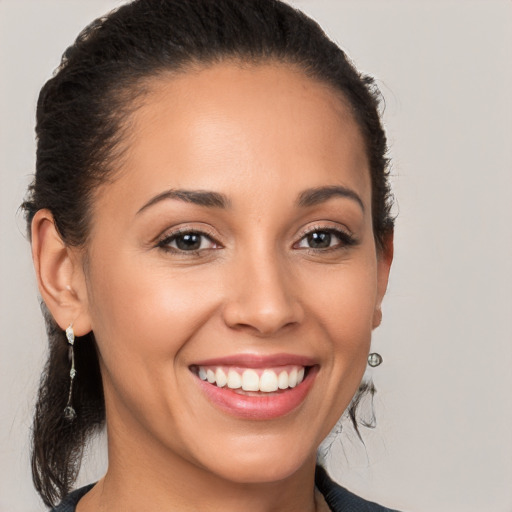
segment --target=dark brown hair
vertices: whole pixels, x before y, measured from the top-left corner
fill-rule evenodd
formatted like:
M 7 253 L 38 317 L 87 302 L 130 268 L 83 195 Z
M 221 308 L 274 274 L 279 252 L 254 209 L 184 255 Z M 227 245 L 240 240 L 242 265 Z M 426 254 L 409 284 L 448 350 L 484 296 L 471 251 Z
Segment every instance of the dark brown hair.
M 57 72 L 42 88 L 37 105 L 37 157 L 35 178 L 24 206 L 29 227 L 36 211 L 46 208 L 52 212 L 56 226 L 65 243 L 76 246 L 86 245 L 93 192 L 112 175 L 123 135 L 123 122 L 135 108 L 136 101 L 144 92 L 144 82 L 165 72 L 183 72 L 195 65 L 207 65 L 227 59 L 255 62 L 276 61 L 295 65 L 309 76 L 328 84 L 341 94 L 350 106 L 364 139 L 371 173 L 373 228 L 377 247 L 383 249 L 386 235 L 392 232 L 386 138 L 378 114 L 380 95 L 373 79 L 358 72 L 341 49 L 328 38 L 317 24 L 299 11 L 278 0 L 136 0 L 95 21 L 81 32 L 75 42 L 64 54 Z M 50 350 L 40 386 L 33 428 L 32 470 L 36 488 L 47 505 L 52 505 L 68 492 L 78 473 L 83 450 L 88 437 L 104 423 L 105 409 L 96 347 L 92 332 L 75 343 L 77 373 L 73 393 L 77 418 L 71 422 L 64 419 L 62 413 L 66 404 L 69 381 L 68 349 L 65 336 L 44 306 Z M 356 394 L 349 413 L 357 429 L 354 410 L 358 402 Z

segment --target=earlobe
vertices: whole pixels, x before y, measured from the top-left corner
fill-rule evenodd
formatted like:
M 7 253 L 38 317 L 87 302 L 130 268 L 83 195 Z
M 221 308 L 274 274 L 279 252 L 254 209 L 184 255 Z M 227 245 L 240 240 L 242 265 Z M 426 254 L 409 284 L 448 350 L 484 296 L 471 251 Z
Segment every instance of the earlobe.
M 48 210 L 42 209 L 36 213 L 32 222 L 32 254 L 39 290 L 43 300 L 58 325 L 64 330 L 72 323 L 75 331 L 80 336 L 86 334 L 91 330 L 87 304 L 87 293 L 83 271 L 75 251 L 64 243 L 56 227 L 52 213 Z
M 378 327 L 381 324 L 382 320 L 382 310 L 380 305 L 376 307 L 374 311 L 372 328 L 374 329 Z
M 387 289 L 390 270 L 393 259 L 394 248 L 393 239 L 393 231 L 392 233 L 387 234 L 384 240 L 382 248 L 378 250 L 377 259 L 377 298 L 374 312 L 373 323 L 373 328 L 378 327 L 382 321 L 382 313 L 381 304 Z

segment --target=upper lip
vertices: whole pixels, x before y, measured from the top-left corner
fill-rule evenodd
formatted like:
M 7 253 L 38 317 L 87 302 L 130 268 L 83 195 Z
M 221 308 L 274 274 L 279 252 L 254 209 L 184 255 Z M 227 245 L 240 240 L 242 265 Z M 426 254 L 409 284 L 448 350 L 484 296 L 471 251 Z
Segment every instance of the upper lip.
M 303 366 L 312 366 L 318 363 L 310 357 L 294 354 L 279 353 L 271 355 L 251 354 L 235 354 L 227 356 L 214 358 L 195 362 L 192 366 L 235 366 L 249 368 L 266 368 L 290 365 Z

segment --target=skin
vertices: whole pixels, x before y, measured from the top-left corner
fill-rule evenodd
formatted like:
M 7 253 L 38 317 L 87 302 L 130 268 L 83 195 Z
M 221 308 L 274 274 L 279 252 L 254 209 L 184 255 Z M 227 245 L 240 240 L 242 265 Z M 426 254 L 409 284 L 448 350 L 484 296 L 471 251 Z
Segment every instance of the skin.
M 252 511 L 320 510 L 326 505 L 314 493 L 314 472 L 317 447 L 344 411 L 358 387 L 366 365 L 372 331 L 381 321 L 380 305 L 385 292 L 392 255 L 391 238 L 383 252 L 376 251 L 371 214 L 371 184 L 363 138 L 340 94 L 289 66 L 269 63 L 242 67 L 232 62 L 175 76 L 155 78 L 142 106 L 131 117 L 125 144 L 127 150 L 114 180 L 97 190 L 87 248 L 68 248 L 55 231 L 50 211 L 41 210 L 33 223 L 33 253 L 42 297 L 63 330 L 72 322 L 78 337 L 93 329 L 99 349 L 106 404 L 110 467 L 105 477 L 79 503 L 78 512 L 144 510 L 150 502 L 153 510 Z M 198 361 L 236 354 L 271 355 L 285 353 L 313 358 L 318 372 L 310 391 L 300 406 L 284 416 L 262 421 L 234 417 L 208 401 L 189 367 Z M 229 202 L 226 208 L 206 207 L 170 197 L 142 208 L 155 197 L 171 189 L 221 192 Z M 158 245 L 176 229 L 206 231 L 200 250 L 191 253 Z M 361 199 L 335 195 L 309 207 L 298 206 L 297 199 L 306 189 L 343 186 Z M 340 230 L 354 238 L 352 245 L 332 234 L 328 247 L 313 248 L 305 234 L 328 229 Z

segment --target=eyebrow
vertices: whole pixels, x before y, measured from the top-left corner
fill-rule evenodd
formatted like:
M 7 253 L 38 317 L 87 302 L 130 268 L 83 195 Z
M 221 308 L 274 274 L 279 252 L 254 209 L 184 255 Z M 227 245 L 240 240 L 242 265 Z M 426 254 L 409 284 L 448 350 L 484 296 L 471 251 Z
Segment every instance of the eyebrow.
M 300 193 L 297 202 L 300 207 L 311 207 L 325 202 L 334 197 L 341 197 L 350 199 L 356 202 L 361 208 L 364 213 L 365 208 L 361 197 L 356 192 L 349 188 L 342 186 L 327 186 L 316 188 L 308 189 Z
M 138 210 L 137 215 L 148 208 L 164 200 L 171 199 L 176 199 L 185 202 L 190 203 L 209 208 L 218 208 L 225 209 L 230 206 L 230 201 L 226 196 L 218 192 L 206 191 L 200 191 L 177 189 L 171 189 L 159 194 L 151 199 Z
M 162 201 L 169 199 L 174 199 L 204 207 L 226 209 L 232 204 L 226 195 L 217 192 L 177 189 L 170 189 L 159 194 L 151 199 L 138 210 L 137 215 L 152 206 Z M 334 197 L 341 197 L 350 199 L 356 202 L 361 208 L 364 213 L 365 210 L 364 205 L 359 195 L 353 190 L 343 186 L 327 186 L 304 190 L 298 195 L 297 203 L 299 207 L 305 208 L 317 205 L 327 201 Z

